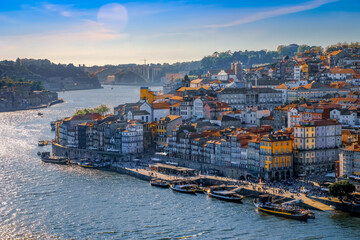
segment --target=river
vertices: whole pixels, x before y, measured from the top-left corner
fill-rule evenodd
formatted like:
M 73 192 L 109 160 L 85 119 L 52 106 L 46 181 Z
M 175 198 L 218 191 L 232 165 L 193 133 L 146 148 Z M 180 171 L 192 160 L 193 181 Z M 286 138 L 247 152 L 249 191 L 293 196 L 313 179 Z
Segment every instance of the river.
M 37 146 L 37 141 L 43 139 L 51 139 L 54 133 L 50 131 L 50 121 L 72 115 L 77 108 L 94 107 L 105 104 L 112 108 L 121 103 L 138 101 L 139 89 L 133 86 L 106 86 L 102 89 L 59 93 L 59 97 L 63 98 L 67 102 L 46 109 L 4 113 L 0 113 L 0 239 L 28 238 L 41 239 L 208 239 L 354 239 L 360 239 L 360 219 L 341 212 L 316 212 L 316 219 L 306 223 L 277 217 L 257 212 L 254 208 L 250 199 L 241 204 L 229 203 L 211 199 L 204 195 L 190 196 L 173 192 L 167 189 L 160 189 L 150 186 L 148 182 L 114 172 L 88 169 L 72 166 L 62 166 L 42 163 L 36 153 L 45 149 Z M 38 116 L 37 112 L 43 112 L 43 117 Z

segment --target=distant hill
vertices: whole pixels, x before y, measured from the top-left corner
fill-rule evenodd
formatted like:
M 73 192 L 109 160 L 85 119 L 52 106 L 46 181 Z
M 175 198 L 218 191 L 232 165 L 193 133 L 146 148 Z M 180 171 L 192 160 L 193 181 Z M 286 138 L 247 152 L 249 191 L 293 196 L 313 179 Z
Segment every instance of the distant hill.
M 114 80 L 113 84 L 118 85 L 138 85 L 147 83 L 147 81 L 139 75 L 129 70 L 122 70 L 115 74 L 114 75 Z
M 74 90 L 102 88 L 97 78 L 91 76 L 86 72 L 84 71 L 84 67 L 76 67 L 72 64 L 65 65 L 63 64 L 55 64 L 46 59 L 45 60 L 25 59 L 18 59 L 14 62 L 5 60 L 0 62 L 0 78 L 8 77 L 15 80 L 32 81 L 41 81 L 45 89 L 51 91 Z

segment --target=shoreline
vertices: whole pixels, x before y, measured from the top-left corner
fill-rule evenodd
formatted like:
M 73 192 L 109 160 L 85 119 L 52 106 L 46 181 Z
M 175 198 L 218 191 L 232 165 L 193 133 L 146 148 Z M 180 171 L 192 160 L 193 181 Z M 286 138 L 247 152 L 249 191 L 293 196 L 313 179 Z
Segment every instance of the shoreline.
M 88 90 L 92 90 L 101 89 L 105 88 L 101 85 L 100 87 L 88 88 L 73 89 L 61 90 L 50 90 L 58 93 L 67 92 L 79 91 Z
M 58 104 L 65 103 L 65 100 L 63 99 L 57 99 L 59 100 L 55 100 L 47 104 L 45 104 L 37 106 L 25 108 L 20 108 L 5 110 L 0 110 L 0 113 L 13 112 L 22 111 L 35 110 L 47 108 Z
M 109 152 L 91 151 L 93 150 L 70 148 L 54 143 L 52 145 L 52 151 L 55 156 L 65 156 L 69 158 L 75 158 L 88 157 L 92 161 L 101 157 L 106 157 L 111 163 L 108 169 L 109 169 L 120 174 L 125 174 L 142 180 L 149 181 L 155 179 L 161 179 L 170 182 L 176 181 L 177 182 L 196 182 L 197 184 L 208 185 L 237 185 L 239 188 L 239 193 L 245 196 L 245 197 L 254 198 L 264 194 L 270 194 L 282 199 L 289 200 L 302 200 L 301 206 L 304 207 L 321 211 L 331 211 L 335 210 L 329 206 L 333 204 L 322 202 L 321 198 L 313 197 L 308 197 L 302 193 L 297 196 L 293 193 L 287 192 L 279 194 L 279 188 L 273 188 L 259 184 L 233 178 L 229 176 L 224 177 L 215 175 L 199 174 L 189 177 L 170 175 L 152 171 L 148 167 L 152 162 L 150 161 L 153 154 L 141 154 L 137 156 L 125 155 L 117 154 Z M 205 165 L 188 164 L 185 162 L 179 162 L 179 166 L 191 168 L 199 172 L 207 169 Z M 165 159 L 161 159 L 161 163 L 176 160 L 172 158 L 167 158 Z M 132 161 L 136 158 L 140 159 L 140 161 Z M 336 201 L 330 201 L 334 203 Z

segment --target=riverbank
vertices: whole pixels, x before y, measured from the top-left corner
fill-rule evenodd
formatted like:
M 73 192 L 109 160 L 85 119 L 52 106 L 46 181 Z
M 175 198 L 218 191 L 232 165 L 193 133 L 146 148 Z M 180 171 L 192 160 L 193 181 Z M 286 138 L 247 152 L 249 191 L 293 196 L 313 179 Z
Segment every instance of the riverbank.
M 47 104 L 43 104 L 36 106 L 16 108 L 9 109 L 3 110 L 5 109 L 0 109 L 0 112 L 12 112 L 21 111 L 34 110 L 47 108 L 58 104 L 63 103 L 66 101 L 62 99 L 57 99 L 59 100 L 55 100 Z
M 330 205 L 316 199 L 307 197 L 305 194 L 300 193 L 296 194 L 274 187 L 270 188 L 262 184 L 254 183 L 229 177 L 224 177 L 213 175 L 198 174 L 197 176 L 187 177 L 163 174 L 164 173 L 155 172 L 149 169 L 149 164 L 151 164 L 152 155 L 147 155 L 129 156 L 108 152 L 95 151 L 83 149 L 77 149 L 65 147 L 55 143 L 53 143 L 53 154 L 59 156 L 65 156 L 69 158 L 74 158 L 78 159 L 85 158 L 93 160 L 98 159 L 105 159 L 112 162 L 110 169 L 117 172 L 135 177 L 143 180 L 150 181 L 154 179 L 158 179 L 170 182 L 194 182 L 203 186 L 222 185 L 236 185 L 239 189 L 239 193 L 247 197 L 253 198 L 265 194 L 271 194 L 284 201 L 297 200 L 301 200 L 301 206 L 304 207 L 321 211 L 330 211 L 334 210 Z M 190 163 L 190 161 L 184 161 L 177 163 L 183 167 L 192 167 L 195 171 L 200 172 L 209 169 L 209 166 L 202 164 Z M 162 162 L 165 163 L 170 160 L 174 161 L 176 159 L 163 159 Z M 227 168 L 223 168 L 229 172 L 232 172 Z

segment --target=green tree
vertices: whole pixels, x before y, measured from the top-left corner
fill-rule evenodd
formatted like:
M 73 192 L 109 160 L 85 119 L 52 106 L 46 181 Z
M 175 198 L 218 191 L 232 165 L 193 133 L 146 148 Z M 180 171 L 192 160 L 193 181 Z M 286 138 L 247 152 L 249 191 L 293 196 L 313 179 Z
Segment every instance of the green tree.
M 347 180 L 343 180 L 343 181 L 336 182 L 330 185 L 329 188 L 329 192 L 332 196 L 340 198 L 346 197 L 350 195 L 351 193 L 355 191 L 355 186 L 348 181 Z
M 103 115 L 111 110 L 110 109 L 108 106 L 104 105 L 100 105 L 100 106 L 94 109 L 94 112 L 99 113 Z
M 31 82 L 31 90 L 34 91 L 43 91 L 44 89 L 42 82 L 38 81 L 35 81 Z
M 311 47 L 305 44 L 304 45 L 300 45 L 298 48 L 298 52 L 297 50 L 298 53 L 302 53 L 306 51 L 311 49 Z
M 89 109 L 87 108 L 79 110 L 78 109 L 75 113 L 75 115 L 85 115 L 89 113 L 98 113 L 103 115 L 111 110 L 110 109 L 108 106 L 104 105 L 100 105 L 100 106 L 93 109 Z

